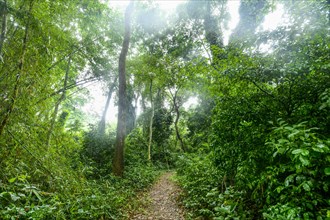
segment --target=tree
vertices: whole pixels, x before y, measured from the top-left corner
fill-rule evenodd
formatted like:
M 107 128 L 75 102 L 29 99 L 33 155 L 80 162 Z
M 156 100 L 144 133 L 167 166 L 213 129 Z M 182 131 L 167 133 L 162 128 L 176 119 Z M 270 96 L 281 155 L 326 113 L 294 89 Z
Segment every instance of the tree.
M 128 51 L 130 39 L 131 31 L 131 16 L 133 8 L 133 1 L 131 1 L 127 7 L 125 13 L 125 33 L 122 48 L 119 59 L 119 74 L 118 78 L 119 82 L 118 103 L 118 112 L 117 133 L 115 147 L 115 151 L 113 161 L 113 173 L 118 176 L 122 176 L 124 171 L 124 153 L 126 130 L 126 111 L 127 106 L 126 83 L 126 58 Z
M 149 91 L 150 95 L 151 109 L 151 115 L 149 121 L 150 119 L 149 126 L 149 133 L 148 150 L 148 160 L 151 161 L 151 149 L 153 138 L 153 123 L 155 111 L 155 106 L 153 98 L 153 93 L 152 89 L 153 83 L 153 73 L 149 73 L 151 74 L 150 85 Z
M 246 42 L 248 41 L 250 37 L 254 35 L 257 27 L 263 22 L 264 18 L 265 15 L 269 6 L 268 0 L 242 0 L 239 9 L 240 20 L 232 35 L 231 36 L 231 41 L 242 43 Z

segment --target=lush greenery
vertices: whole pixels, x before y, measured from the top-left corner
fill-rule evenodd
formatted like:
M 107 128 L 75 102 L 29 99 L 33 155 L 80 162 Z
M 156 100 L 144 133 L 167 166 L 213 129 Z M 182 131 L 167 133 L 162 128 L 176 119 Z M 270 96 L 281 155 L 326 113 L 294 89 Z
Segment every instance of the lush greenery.
M 124 12 L 111 7 L 111 1 L 74 0 L 70 1 L 0 0 L 0 219 L 113 219 L 128 218 L 126 211 L 134 207 L 136 193 L 148 189 L 162 169 L 176 169 L 178 182 L 183 189 L 182 201 L 188 212 L 187 219 L 330 219 L 330 37 L 330 1 L 294 1 L 242 0 L 239 9 L 240 21 L 229 36 L 229 0 L 187 1 L 178 6 L 175 14 L 166 13 L 157 6 L 157 2 L 136 1 L 131 16 L 131 37 L 125 37 Z M 124 169 L 122 176 L 117 176 L 112 161 L 117 151 L 115 123 L 107 124 L 105 118 L 112 99 L 122 107 L 121 131 L 125 138 L 122 164 Z M 93 84 L 102 87 L 107 98 L 102 116 L 89 115 L 82 107 L 92 99 L 88 86 Z M 266 29 L 262 24 L 268 15 L 282 8 L 283 20 L 276 28 Z M 127 60 L 120 62 L 120 50 L 129 44 Z M 126 80 L 118 77 L 118 72 L 125 73 Z M 197 101 L 191 107 L 187 107 L 191 100 Z M 120 85 L 125 87 L 124 92 L 119 92 Z
M 207 100 L 213 100 L 214 104 L 211 109 L 209 105 L 200 106 L 187 120 L 187 124 L 195 136 L 191 138 L 194 153 L 182 156 L 178 162 L 179 179 L 186 192 L 184 203 L 193 210 L 193 218 L 200 216 L 207 219 L 329 219 L 330 150 L 329 115 L 329 70 L 329 23 L 326 16 L 322 17 L 322 9 L 325 5 L 314 2 L 287 3 L 288 11 L 291 15 L 291 23 L 270 32 L 262 32 L 257 35 L 246 37 L 246 41 L 253 40 L 258 43 L 270 42 L 269 52 L 260 52 L 256 44 L 242 45 L 235 42 L 223 48 L 214 48 L 217 58 L 213 60 L 215 68 L 208 71 L 214 80 L 205 88 L 209 95 Z M 299 17 L 298 12 L 309 14 L 307 19 L 313 23 L 309 26 L 299 25 L 303 18 Z M 203 142 L 196 145 L 196 137 Z M 307 12 L 307 7 L 314 9 Z

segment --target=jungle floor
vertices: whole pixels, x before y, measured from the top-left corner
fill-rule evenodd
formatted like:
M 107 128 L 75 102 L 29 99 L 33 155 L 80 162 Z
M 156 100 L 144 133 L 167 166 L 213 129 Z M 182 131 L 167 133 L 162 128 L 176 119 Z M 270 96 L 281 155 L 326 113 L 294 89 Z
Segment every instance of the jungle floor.
M 172 178 L 174 174 L 173 172 L 166 172 L 161 175 L 154 185 L 151 187 L 150 191 L 140 196 L 140 207 L 136 211 L 132 213 L 129 219 L 138 220 L 184 220 L 184 210 L 180 207 L 179 202 L 179 196 L 181 192 L 180 188 L 175 183 Z

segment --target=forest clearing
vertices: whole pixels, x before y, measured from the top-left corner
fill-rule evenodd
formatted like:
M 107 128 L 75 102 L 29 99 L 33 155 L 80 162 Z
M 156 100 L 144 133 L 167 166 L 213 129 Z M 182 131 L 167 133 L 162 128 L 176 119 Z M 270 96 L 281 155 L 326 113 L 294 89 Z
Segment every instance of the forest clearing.
M 241 219 L 290 220 L 303 219 L 330 220 L 330 0 L 141 0 L 0 0 L 0 219 L 8 220 L 23 219 L 50 220 L 82 219 L 149 220 L 224 220 Z

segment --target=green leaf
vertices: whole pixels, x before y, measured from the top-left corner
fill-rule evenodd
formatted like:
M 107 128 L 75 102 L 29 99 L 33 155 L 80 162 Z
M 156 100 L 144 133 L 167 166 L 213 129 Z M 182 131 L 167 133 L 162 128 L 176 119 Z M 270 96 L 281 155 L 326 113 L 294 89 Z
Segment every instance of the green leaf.
M 306 158 L 304 156 L 300 155 L 299 158 L 299 159 L 301 162 L 303 166 L 308 166 L 310 163 L 310 161 Z
M 12 183 L 16 181 L 16 178 L 12 178 L 7 181 L 10 183 Z
M 277 152 L 280 154 L 282 154 L 287 150 L 284 148 L 279 148 Z
M 324 169 L 325 176 L 326 175 L 330 175 L 330 167 L 328 167 Z
M 323 152 L 329 152 L 329 148 L 324 144 L 322 143 L 320 143 L 316 145 L 318 149 L 322 150 L 320 151 Z
M 303 182 L 305 183 L 302 183 L 302 185 L 305 191 L 310 191 L 311 189 L 307 182 Z
M 301 153 L 304 157 L 305 156 L 309 155 L 309 151 L 305 149 L 303 149 Z
M 15 194 L 11 193 L 10 196 L 11 194 L 11 198 L 14 202 L 20 199 L 20 197 Z
M 318 148 L 322 148 L 321 149 L 326 147 L 324 144 L 320 143 L 316 145 Z
M 285 180 L 285 182 L 284 182 L 286 187 L 289 186 L 290 183 L 294 181 L 294 176 L 295 178 L 296 174 L 291 174 L 293 175 L 289 175 Z
M 276 188 L 276 190 L 278 193 L 282 193 L 280 192 L 285 188 L 282 186 L 280 186 Z
M 278 143 L 283 144 L 283 143 L 287 143 L 290 142 L 286 139 L 280 139 L 279 138 Z
M 297 150 L 293 150 L 292 153 L 293 154 L 301 154 L 303 150 L 301 149 L 295 149 Z
M 278 154 L 277 150 L 275 153 L 274 151 L 273 157 L 276 157 L 277 153 Z
M 39 193 L 34 189 L 32 189 L 32 191 L 36 196 L 39 200 L 39 201 L 43 202 L 43 201 Z
M 297 130 L 296 131 L 292 133 L 289 135 L 288 134 L 288 138 L 292 139 L 290 138 L 292 138 L 300 132 L 301 131 Z
M 319 152 L 322 153 L 325 151 L 321 148 L 313 147 L 312 148 L 315 152 Z

